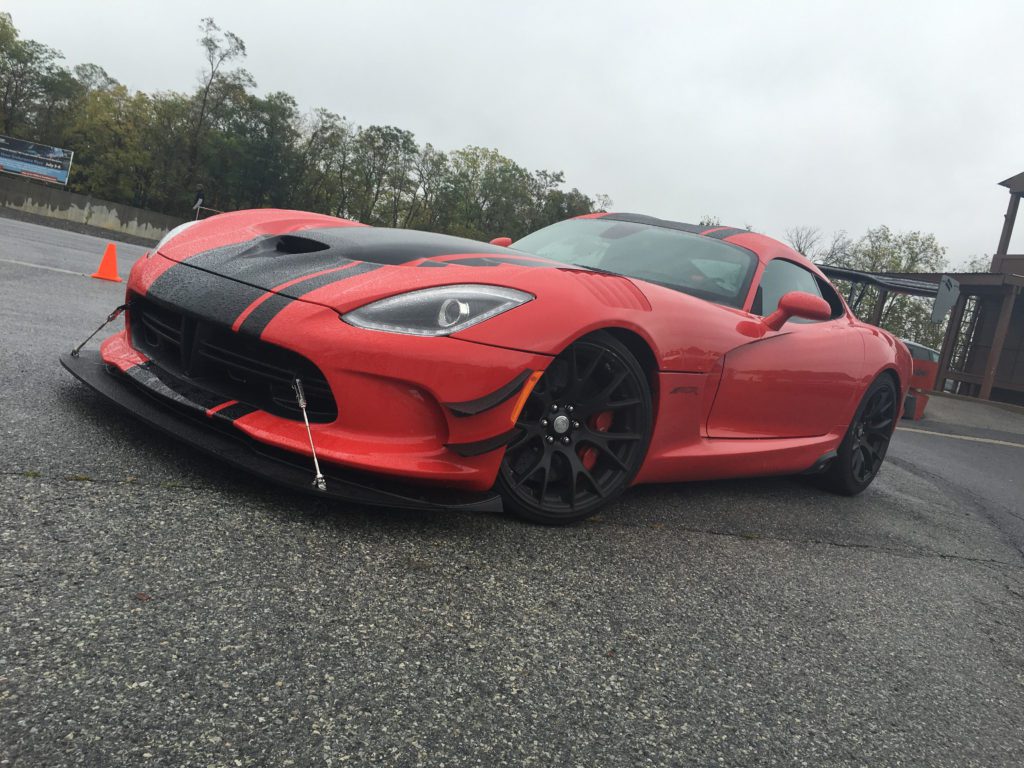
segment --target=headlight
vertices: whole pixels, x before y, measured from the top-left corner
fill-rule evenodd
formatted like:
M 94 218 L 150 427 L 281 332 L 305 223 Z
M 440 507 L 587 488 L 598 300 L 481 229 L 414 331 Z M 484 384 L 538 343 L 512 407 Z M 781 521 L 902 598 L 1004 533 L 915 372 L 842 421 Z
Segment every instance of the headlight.
M 175 237 L 183 232 L 188 228 L 197 223 L 197 221 L 188 221 L 172 229 L 164 235 L 164 236 L 153 249 L 150 253 L 156 253 Z
M 345 314 L 341 319 L 350 324 L 360 328 L 423 336 L 444 336 L 458 332 L 532 300 L 534 295 L 513 289 L 486 285 L 463 284 L 438 287 L 409 292 L 377 301 Z

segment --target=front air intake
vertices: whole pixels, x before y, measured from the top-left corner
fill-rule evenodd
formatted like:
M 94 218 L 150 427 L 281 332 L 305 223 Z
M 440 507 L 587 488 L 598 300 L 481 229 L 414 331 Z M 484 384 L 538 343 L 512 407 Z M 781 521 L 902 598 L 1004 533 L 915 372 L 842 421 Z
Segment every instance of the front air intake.
M 158 366 L 196 387 L 229 400 L 235 400 L 282 417 L 302 421 L 292 385 L 296 377 L 302 380 L 308 403 L 307 411 L 310 422 L 327 423 L 337 419 L 337 406 L 328 382 L 316 365 L 306 358 L 292 351 L 233 331 L 228 327 L 192 316 L 148 298 L 134 297 L 131 304 L 130 327 L 133 346 L 145 354 Z

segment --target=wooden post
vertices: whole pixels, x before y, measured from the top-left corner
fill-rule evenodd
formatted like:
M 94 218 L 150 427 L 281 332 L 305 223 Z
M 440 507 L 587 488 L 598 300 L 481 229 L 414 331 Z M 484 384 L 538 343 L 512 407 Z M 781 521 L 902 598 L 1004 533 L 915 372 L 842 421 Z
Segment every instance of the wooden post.
M 939 369 L 936 384 L 936 391 L 941 392 L 945 391 L 945 384 L 949 374 L 956 343 L 960 333 L 963 317 L 968 296 L 962 291 L 958 296 L 950 315 L 942 348 L 940 352 Z
M 993 258 L 993 262 L 990 271 L 995 272 L 1000 271 L 1002 257 L 1007 254 L 1012 234 L 1020 200 L 1020 193 L 1011 192 L 1007 211 L 1004 217 L 1004 222 L 996 252 Z
M 991 349 L 989 351 L 986 362 L 981 387 L 978 395 L 979 399 L 986 400 L 990 399 L 995 376 L 1005 341 L 1015 301 L 1019 288 L 1007 285 L 996 326 Z
M 880 287 L 876 303 L 872 311 L 871 317 L 868 321 L 871 325 L 879 326 L 881 321 L 885 302 L 888 296 L 889 292 L 887 289 Z

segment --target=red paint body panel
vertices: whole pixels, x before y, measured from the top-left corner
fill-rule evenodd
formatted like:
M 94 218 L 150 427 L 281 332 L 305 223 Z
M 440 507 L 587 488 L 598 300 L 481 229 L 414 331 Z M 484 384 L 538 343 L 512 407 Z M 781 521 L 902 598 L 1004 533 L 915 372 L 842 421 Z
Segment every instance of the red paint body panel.
M 867 386 L 886 370 L 896 376 L 903 400 L 912 369 L 907 348 L 886 332 L 858 321 L 848 309 L 837 319 L 811 324 L 789 322 L 776 332 L 748 310 L 766 262 L 782 256 L 825 278 L 816 267 L 782 244 L 756 233 L 739 232 L 724 239 L 754 252 L 759 260 L 743 310 L 721 306 L 652 283 L 560 265 L 518 253 L 518 262 L 483 267 L 454 264 L 467 256 L 432 255 L 429 261 L 450 263 L 442 268 L 420 268 L 421 260 L 381 267 L 309 291 L 288 301 L 259 331 L 259 339 L 306 357 L 324 373 L 338 404 L 336 421 L 311 425 L 320 461 L 475 491 L 492 487 L 503 456 L 503 448 L 467 457 L 445 446 L 485 441 L 512 428 L 516 396 L 473 416 L 458 416 L 444 405 L 485 398 L 526 371 L 541 371 L 575 339 L 605 328 L 629 333 L 650 350 L 655 366 L 649 371 L 655 403 L 654 433 L 636 483 L 705 479 L 800 472 L 837 447 Z M 338 316 L 379 299 L 417 289 L 463 283 L 484 283 L 531 293 L 536 299 L 450 337 L 429 338 L 359 329 L 344 323 Z M 144 296 L 168 270 L 189 270 L 187 277 L 213 286 L 229 278 L 194 268 L 188 261 L 215 248 L 314 228 L 363 226 L 331 217 L 291 211 L 248 211 L 212 217 L 191 227 L 155 255 L 137 261 L 128 280 L 128 295 Z M 233 420 L 234 427 L 258 441 L 303 455 L 310 454 L 303 422 L 256 410 Z M 232 324 L 233 331 L 279 293 L 323 271 L 341 273 L 352 265 L 340 265 L 262 286 Z M 124 372 L 147 362 L 124 331 L 103 343 L 102 358 Z
M 910 381 L 910 388 L 927 392 L 935 390 L 938 371 L 938 364 L 929 360 L 921 360 L 913 359 L 913 372 Z

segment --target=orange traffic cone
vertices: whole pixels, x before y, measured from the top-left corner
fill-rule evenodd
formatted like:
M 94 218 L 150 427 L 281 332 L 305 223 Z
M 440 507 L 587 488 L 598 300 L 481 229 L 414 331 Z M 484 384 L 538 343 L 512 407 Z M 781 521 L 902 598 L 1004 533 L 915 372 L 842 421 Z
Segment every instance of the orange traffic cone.
M 115 243 L 111 242 L 107 244 L 98 270 L 90 277 L 116 282 L 122 282 L 122 278 L 118 275 L 116 247 Z

